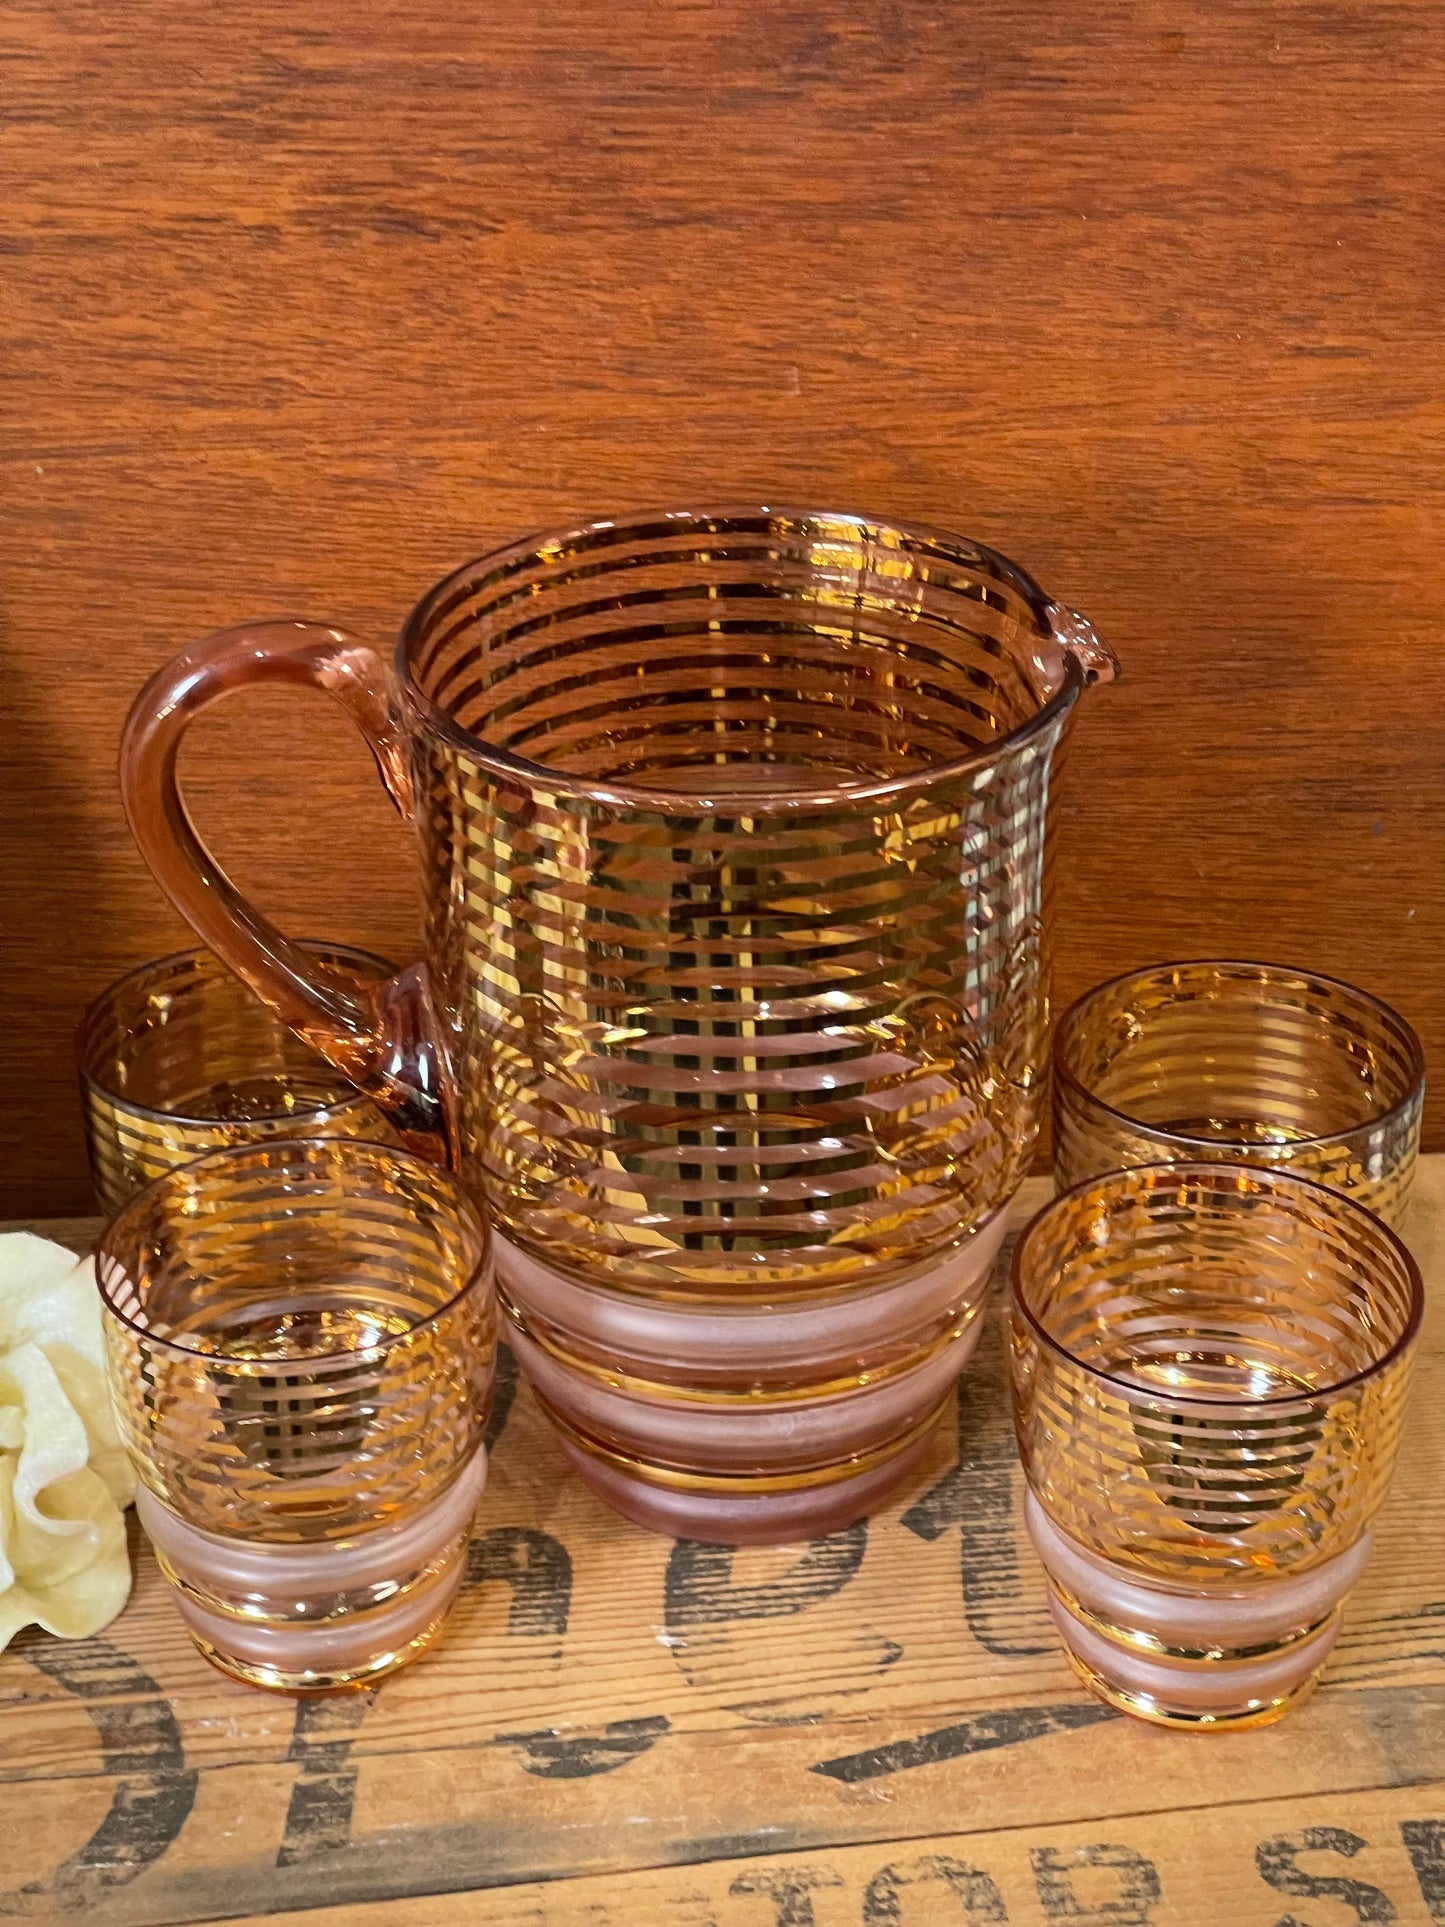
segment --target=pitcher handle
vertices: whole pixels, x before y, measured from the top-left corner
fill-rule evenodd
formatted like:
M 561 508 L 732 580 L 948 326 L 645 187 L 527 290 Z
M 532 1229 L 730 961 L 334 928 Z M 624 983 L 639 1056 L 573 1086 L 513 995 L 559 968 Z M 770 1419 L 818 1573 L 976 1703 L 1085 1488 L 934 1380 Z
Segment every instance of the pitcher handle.
M 191 645 L 153 676 L 132 705 L 122 737 L 120 772 L 124 806 L 135 840 L 161 887 L 201 940 L 289 1027 L 378 1105 L 413 1151 L 452 1166 L 457 1158 L 456 1091 L 424 964 L 416 963 L 384 983 L 360 989 L 339 979 L 284 935 L 241 894 L 201 839 L 186 809 L 177 781 L 178 750 L 190 724 L 213 703 L 242 688 L 279 683 L 320 688 L 347 708 L 375 757 L 385 787 L 404 819 L 413 819 L 415 798 L 397 677 L 380 653 L 338 627 L 303 621 L 268 621 L 234 626 Z

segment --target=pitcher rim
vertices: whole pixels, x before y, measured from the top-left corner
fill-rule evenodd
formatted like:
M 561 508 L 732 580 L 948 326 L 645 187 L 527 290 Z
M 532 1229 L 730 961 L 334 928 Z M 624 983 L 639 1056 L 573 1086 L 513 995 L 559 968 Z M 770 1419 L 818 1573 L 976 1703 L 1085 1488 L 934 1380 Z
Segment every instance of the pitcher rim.
M 428 728 L 504 783 L 618 810 L 673 817 L 766 815 L 901 802 L 991 767 L 1044 734 L 1070 709 L 1090 679 L 1076 652 L 1049 622 L 1055 603 L 1024 568 L 995 548 L 967 537 L 904 520 L 829 509 L 737 502 L 691 508 L 652 508 L 536 531 L 464 561 L 432 585 L 415 604 L 402 625 L 394 655 L 396 673 L 408 701 Z M 689 523 L 757 516 L 848 523 L 861 530 L 883 528 L 902 537 L 966 551 L 991 563 L 1027 602 L 1040 626 L 1040 639 L 1058 643 L 1064 660 L 1064 681 L 1035 712 L 991 744 L 967 756 L 881 780 L 863 780 L 809 789 L 736 789 L 723 784 L 707 792 L 684 792 L 590 779 L 518 755 L 463 727 L 419 685 L 410 657 L 422 634 L 428 612 L 448 591 L 482 567 L 494 571 L 538 553 L 545 546 L 672 519 Z

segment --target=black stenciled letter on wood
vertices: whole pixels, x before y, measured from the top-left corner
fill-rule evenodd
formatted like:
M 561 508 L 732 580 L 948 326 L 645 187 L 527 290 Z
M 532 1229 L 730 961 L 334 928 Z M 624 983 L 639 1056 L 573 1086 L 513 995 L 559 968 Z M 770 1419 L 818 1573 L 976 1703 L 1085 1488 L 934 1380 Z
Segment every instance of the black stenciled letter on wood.
M 198 1785 L 198 1773 L 187 1768 L 181 1732 L 172 1705 L 156 1681 L 129 1656 L 101 1637 L 60 1642 L 37 1636 L 17 1649 L 28 1661 L 81 1700 L 96 1729 L 105 1772 L 115 1778 L 109 1809 L 90 1838 L 58 1868 L 51 1881 L 0 1892 L 0 1916 L 33 1916 L 49 1901 L 65 1913 L 102 1908 L 107 1895 L 152 1866 L 178 1837 L 192 1809 Z
M 758 1869 L 741 1874 L 731 1882 L 729 1891 L 732 1896 L 765 1895 L 771 1898 L 774 1906 L 774 1927 L 817 1927 L 811 1896 L 812 1891 L 844 1885 L 840 1875 L 827 1867 L 790 1866 Z
M 1262 1842 L 1255 1850 L 1256 1866 L 1262 1879 L 1277 1891 L 1294 1897 L 1336 1899 L 1352 1908 L 1359 1923 L 1391 1923 L 1397 1920 L 1396 1908 L 1383 1892 L 1369 1883 L 1348 1877 L 1310 1874 L 1298 1865 L 1299 1854 L 1332 1853 L 1352 1859 L 1369 1844 L 1356 1833 L 1329 1827 L 1311 1827 Z M 1282 1916 L 1275 1927 L 1306 1927 L 1295 1915 Z
M 1008 1915 L 997 1885 L 987 1874 L 949 1856 L 929 1854 L 913 1860 L 893 1863 L 880 1869 L 865 1889 L 862 1910 L 863 1927 L 892 1927 L 905 1919 L 901 1890 L 916 1886 L 940 1888 L 958 1904 L 948 1910 L 950 1918 L 972 1923 L 984 1923 L 988 1927 L 1006 1927 Z M 935 1918 L 928 1901 L 920 1909 L 919 1918 Z
M 1434 1819 L 1404 1821 L 1400 1823 L 1401 1836 L 1412 1863 L 1422 1896 L 1434 1922 L 1445 1922 L 1445 1821 Z
M 572 1585 L 572 1561 L 564 1545 L 548 1534 L 531 1528 L 499 1526 L 473 1539 L 469 1546 L 465 1582 L 468 1587 L 491 1581 L 502 1581 L 512 1589 L 507 1628 L 509 1636 L 551 1636 L 560 1640 L 568 1628 Z
M 1161 1898 L 1161 1884 L 1154 1863 L 1128 1846 L 1109 1843 L 1091 1843 L 1072 1848 L 1040 1848 L 1029 1851 L 1040 1903 L 1047 1919 L 1096 1927 L 1155 1927 L 1154 1907 Z M 1092 1897 L 1095 1884 L 1080 1877 L 1102 1869 L 1109 1875 L 1105 1884 L 1113 1890 L 1096 1900 Z
M 352 1695 L 298 1700 L 288 1759 L 299 1766 L 288 1805 L 283 1837 L 275 1859 L 278 1867 L 293 1866 L 323 1853 L 333 1852 L 349 1844 L 359 1766 L 351 1758 L 353 1741 L 376 1696 L 376 1688 Z
M 1014 1496 L 1021 1476 L 1010 1413 L 1003 1339 L 1002 1287 L 1015 1239 L 1007 1240 L 996 1267 L 986 1325 L 976 1352 L 959 1380 L 957 1395 L 958 1460 L 954 1467 L 902 1515 L 901 1525 L 929 1544 L 956 1525 L 960 1532 L 960 1576 L 966 1625 L 983 1650 L 997 1657 L 1032 1657 L 1053 1651 L 1041 1586 L 1021 1579 Z
M 668 1627 L 673 1630 L 797 1614 L 840 1591 L 853 1578 L 863 1561 L 867 1543 L 867 1522 L 860 1522 L 844 1531 L 811 1541 L 788 1569 L 767 1583 L 743 1584 L 734 1583 L 735 1548 L 686 1540 L 677 1541 L 670 1556 L 665 1579 L 665 1608 Z

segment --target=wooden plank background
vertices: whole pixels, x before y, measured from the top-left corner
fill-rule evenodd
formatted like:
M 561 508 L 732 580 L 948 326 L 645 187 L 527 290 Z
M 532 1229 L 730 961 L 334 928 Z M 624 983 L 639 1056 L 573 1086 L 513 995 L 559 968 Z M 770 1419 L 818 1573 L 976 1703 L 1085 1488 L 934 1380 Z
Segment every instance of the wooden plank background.
M 1240 1735 L 1172 1735 L 1117 1716 L 1085 1695 L 1062 1658 L 1025 1533 L 996 1316 L 961 1384 L 957 1416 L 910 1487 L 867 1523 L 808 1545 L 740 1553 L 651 1537 L 608 1511 L 566 1470 L 551 1432 L 525 1388 L 499 1401 L 490 1482 L 474 1527 L 467 1585 L 439 1646 L 373 1697 L 297 1704 L 230 1683 L 194 1654 L 141 1545 L 134 1600 L 98 1640 L 68 1643 L 27 1632 L 0 1661 L 0 1917 L 148 1927 L 240 1917 L 273 1927 L 648 1927 L 907 1927 L 968 1921 L 1051 1927 L 1341 1927 L 1348 1921 L 1445 1922 L 1445 1158 L 1429 1158 L 1410 1228 L 1433 1291 L 1399 1472 L 1322 1689 L 1279 1726 Z
M 1307 961 L 1371 985 L 1445 1045 L 1437 961 L 1445 942 L 1445 390 L 1442 121 L 1445 14 L 1435 0 L 968 0 L 557 0 L 545 7 L 456 0 L 131 0 L 7 0 L 0 17 L 3 740 L 0 1210 L 67 1212 L 86 1208 L 69 1039 L 80 1006 L 116 972 L 182 937 L 128 844 L 114 790 L 115 739 L 132 690 L 185 639 L 246 615 L 311 612 L 383 640 L 438 573 L 493 542 L 576 514 L 711 497 L 791 498 L 937 521 L 1012 551 L 1116 642 L 1129 679 L 1088 706 L 1071 769 L 1059 910 L 1061 992 L 1138 961 L 1211 951 Z M 344 722 L 315 701 L 249 698 L 203 734 L 188 763 L 199 814 L 244 881 L 292 926 L 411 952 L 417 904 L 407 845 Z M 1429 1141 L 1445 1144 L 1445 1088 L 1430 1108 Z

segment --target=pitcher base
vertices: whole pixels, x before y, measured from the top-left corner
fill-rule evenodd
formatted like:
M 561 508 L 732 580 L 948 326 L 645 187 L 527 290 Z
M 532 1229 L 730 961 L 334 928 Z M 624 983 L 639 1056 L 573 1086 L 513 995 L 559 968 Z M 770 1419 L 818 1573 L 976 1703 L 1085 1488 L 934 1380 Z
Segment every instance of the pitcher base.
M 574 1467 L 598 1496 L 634 1522 L 663 1535 L 731 1545 L 790 1543 L 845 1529 L 887 1499 L 920 1460 L 956 1381 L 978 1343 L 989 1282 L 1007 1221 L 1001 1209 L 969 1233 L 957 1248 L 884 1282 L 774 1303 L 715 1303 L 641 1298 L 563 1274 L 496 1236 L 499 1294 L 511 1317 L 513 1352 Z
M 805 1541 L 847 1529 L 888 1499 L 923 1459 L 937 1427 L 936 1416 L 921 1432 L 905 1442 L 898 1452 L 858 1473 L 826 1483 L 778 1491 L 737 1495 L 658 1484 L 590 1451 L 563 1432 L 559 1441 L 570 1464 L 599 1498 L 633 1522 L 661 1535 L 731 1546 L 764 1546 Z

